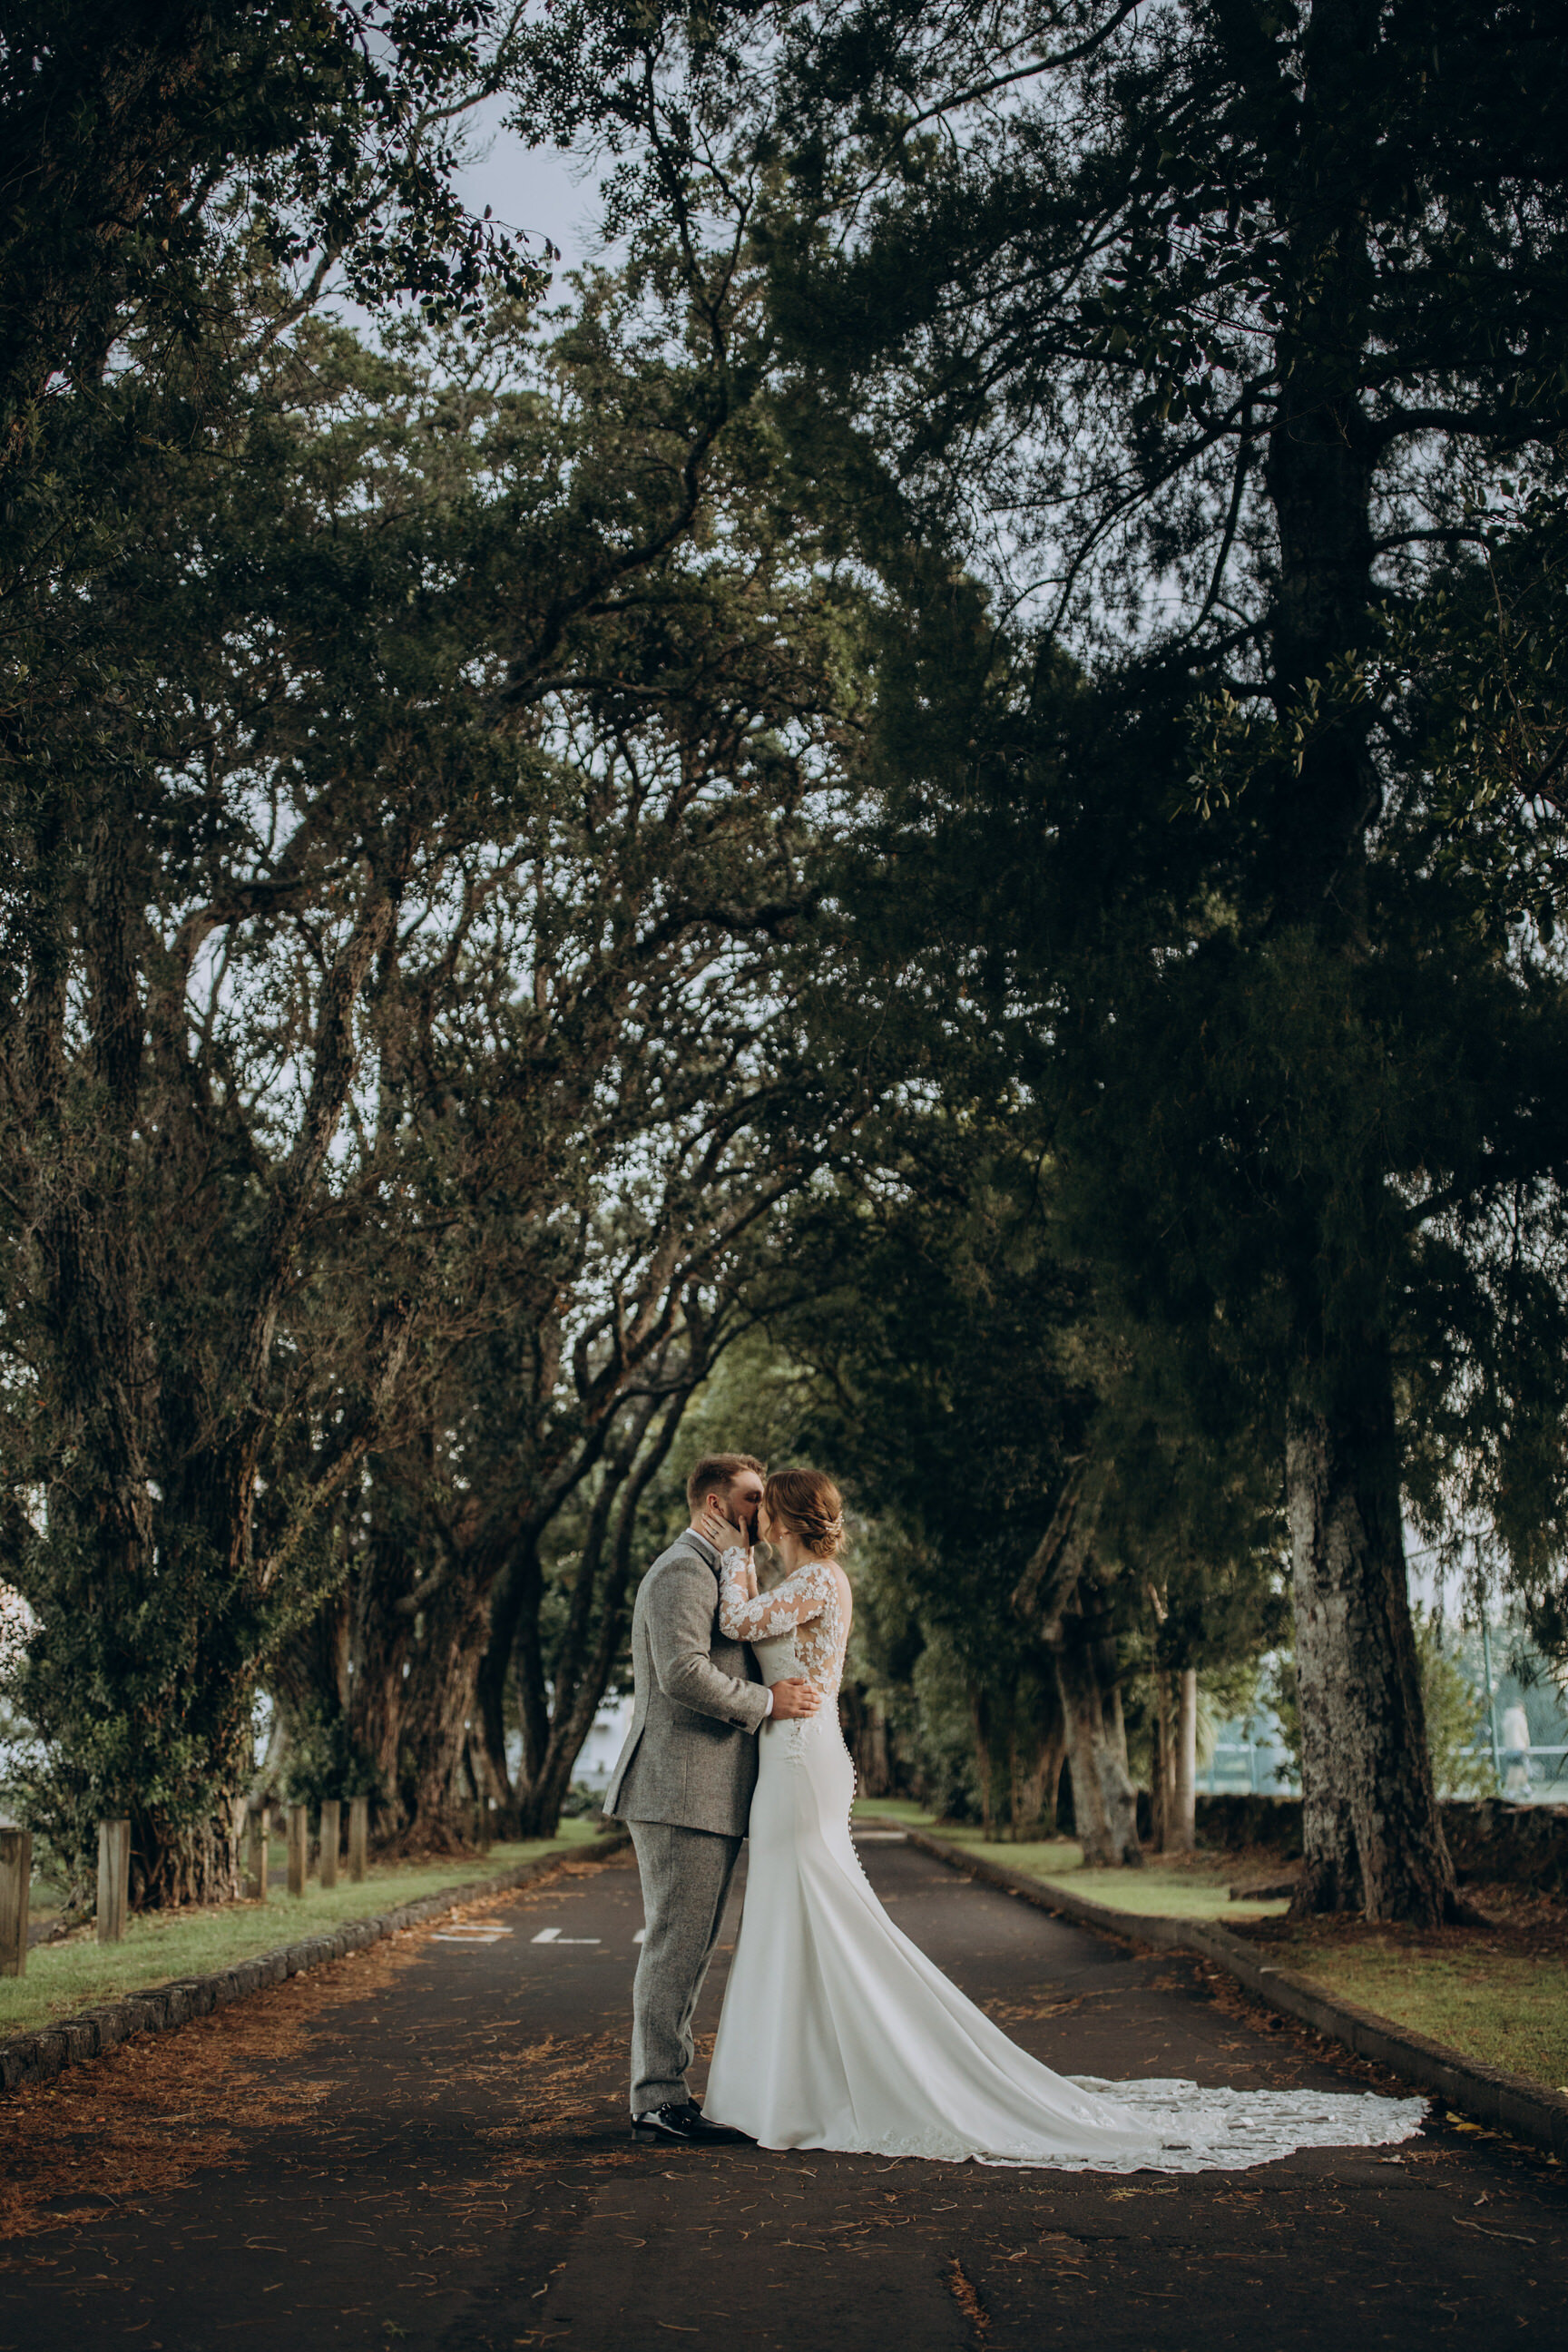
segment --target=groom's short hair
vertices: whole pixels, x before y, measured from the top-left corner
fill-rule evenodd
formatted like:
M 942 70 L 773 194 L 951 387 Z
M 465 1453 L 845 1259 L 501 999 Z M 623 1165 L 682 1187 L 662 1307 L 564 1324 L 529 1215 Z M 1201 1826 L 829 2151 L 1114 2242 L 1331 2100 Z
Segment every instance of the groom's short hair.
M 700 1507 L 704 1493 L 712 1490 L 728 1491 L 738 1475 L 748 1470 L 763 1475 L 764 1465 L 750 1454 L 727 1453 L 702 1455 L 693 1466 L 688 1479 L 686 1491 L 689 1508 L 694 1516 Z

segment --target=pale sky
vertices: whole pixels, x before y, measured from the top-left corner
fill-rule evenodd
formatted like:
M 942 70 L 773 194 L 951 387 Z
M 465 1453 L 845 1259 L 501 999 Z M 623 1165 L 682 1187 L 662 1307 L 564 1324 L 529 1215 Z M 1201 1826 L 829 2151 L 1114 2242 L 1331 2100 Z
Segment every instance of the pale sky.
M 500 123 L 506 101 L 498 98 L 476 111 L 470 144 L 480 152 L 472 165 L 458 175 L 457 185 L 472 209 L 480 214 L 488 203 L 500 221 L 528 235 L 534 252 L 548 236 L 565 256 L 556 271 L 571 270 L 591 257 L 595 247 L 595 223 L 597 211 L 597 173 L 583 160 L 550 148 L 531 150 Z
M 499 222 L 528 236 L 528 252 L 540 258 L 547 236 L 563 256 L 553 267 L 557 298 L 564 296 L 563 276 L 603 252 L 596 236 L 598 173 L 587 160 L 551 148 L 531 150 L 500 122 L 507 100 L 500 97 L 475 110 L 468 142 L 476 160 L 455 176 L 455 184 L 470 208 L 480 215 L 488 204 Z M 330 301 L 330 313 L 374 342 L 376 318 L 339 294 Z

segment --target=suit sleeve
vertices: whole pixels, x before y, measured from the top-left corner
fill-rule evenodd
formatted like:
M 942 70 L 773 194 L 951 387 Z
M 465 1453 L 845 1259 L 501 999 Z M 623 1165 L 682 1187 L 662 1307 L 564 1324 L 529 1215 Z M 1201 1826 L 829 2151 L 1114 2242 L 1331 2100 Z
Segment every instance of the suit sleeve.
M 710 1654 L 714 1625 L 715 1592 L 712 1574 L 701 1561 L 675 1559 L 662 1571 L 651 1597 L 647 1626 L 652 1662 L 660 1689 L 673 1701 L 696 1711 L 755 1732 L 770 1710 L 768 1695 L 763 1685 L 728 1675 L 715 1666 Z

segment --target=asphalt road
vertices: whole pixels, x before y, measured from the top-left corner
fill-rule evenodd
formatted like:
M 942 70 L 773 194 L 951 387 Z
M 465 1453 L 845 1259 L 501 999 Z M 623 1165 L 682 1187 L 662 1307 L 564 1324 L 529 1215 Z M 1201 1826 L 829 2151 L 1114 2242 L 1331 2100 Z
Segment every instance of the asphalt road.
M 1568 2293 L 1563 2171 L 1505 2142 L 1436 2122 L 1422 2139 L 1384 2151 L 1315 2151 L 1256 2171 L 1192 2177 L 1064 2175 L 864 2158 L 637 2147 L 625 2130 L 625 2040 L 640 1902 L 631 1859 L 584 1866 L 82 2068 L 0 2107 L 0 2352 L 95 2352 L 101 2345 L 188 2352 L 249 2344 L 270 2352 L 476 2352 L 557 2341 L 585 2352 L 642 2352 L 675 2334 L 720 2346 L 882 2352 L 1026 2352 L 1060 2342 L 1088 2352 L 1251 2352 L 1560 2342 Z M 1278 2084 L 1397 2087 L 1285 2027 L 1269 2030 L 1198 1962 L 1140 1956 L 951 1874 L 904 1844 L 866 1845 L 869 1874 L 904 1928 L 1029 2049 L 1061 2071 Z M 722 1956 L 703 2000 L 710 2033 L 722 1985 Z

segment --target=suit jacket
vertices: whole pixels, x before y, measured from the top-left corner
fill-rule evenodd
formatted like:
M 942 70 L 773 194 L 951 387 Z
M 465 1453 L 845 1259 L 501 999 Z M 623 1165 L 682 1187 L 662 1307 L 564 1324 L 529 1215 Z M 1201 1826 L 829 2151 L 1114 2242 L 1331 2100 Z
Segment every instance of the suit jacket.
M 636 1696 L 633 1721 L 602 1808 L 611 1818 L 668 1823 L 738 1837 L 745 1834 L 757 1768 L 756 1733 L 769 1710 L 768 1696 L 744 1644 L 723 1636 L 718 1626 L 719 1556 L 711 1546 L 689 1529 L 657 1559 L 641 1582 L 631 1626 Z

